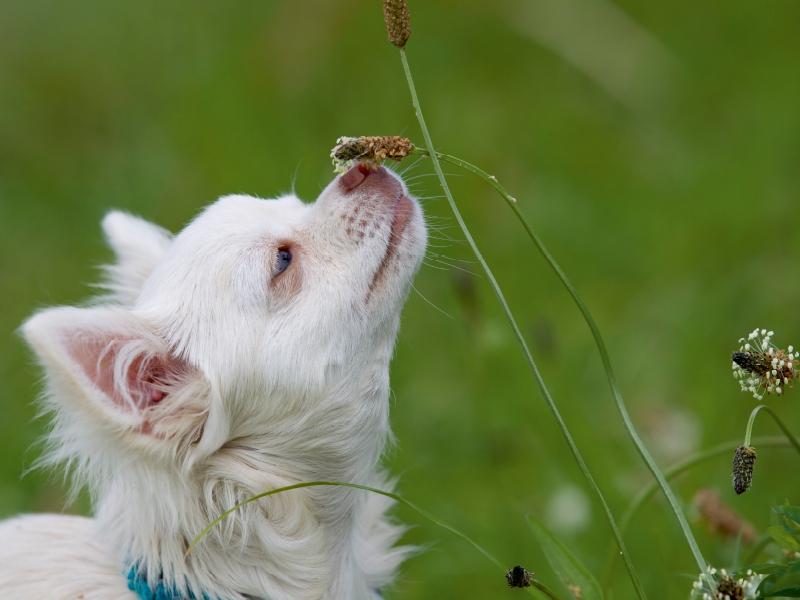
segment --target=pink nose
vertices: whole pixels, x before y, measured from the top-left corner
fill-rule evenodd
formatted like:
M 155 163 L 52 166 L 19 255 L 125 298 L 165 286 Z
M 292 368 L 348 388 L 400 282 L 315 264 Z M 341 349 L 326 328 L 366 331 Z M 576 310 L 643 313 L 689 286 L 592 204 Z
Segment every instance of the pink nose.
M 345 191 L 349 191 L 355 188 L 363 182 L 369 175 L 377 173 L 378 170 L 363 162 L 361 162 L 354 166 L 341 176 L 340 180 L 340 184 L 344 187 Z

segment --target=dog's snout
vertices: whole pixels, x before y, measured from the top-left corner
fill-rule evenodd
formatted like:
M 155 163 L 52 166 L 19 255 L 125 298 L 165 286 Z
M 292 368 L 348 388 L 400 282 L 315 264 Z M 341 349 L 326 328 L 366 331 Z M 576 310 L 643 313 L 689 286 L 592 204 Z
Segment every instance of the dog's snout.
M 351 191 L 363 182 L 371 173 L 372 169 L 366 163 L 359 163 L 351 168 L 340 177 L 340 184 L 344 189 L 346 191 Z
M 364 183 L 368 178 L 379 186 L 385 182 L 393 188 L 397 186 L 396 182 L 389 172 L 383 166 L 376 166 L 366 162 L 361 162 L 351 168 L 339 178 L 339 183 L 345 193 L 349 192 L 353 190 Z

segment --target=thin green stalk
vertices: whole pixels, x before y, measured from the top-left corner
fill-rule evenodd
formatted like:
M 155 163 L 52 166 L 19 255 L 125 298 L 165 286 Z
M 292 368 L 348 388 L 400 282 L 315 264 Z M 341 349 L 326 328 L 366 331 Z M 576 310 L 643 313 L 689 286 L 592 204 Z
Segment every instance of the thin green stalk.
M 640 455 L 664 492 L 690 548 L 700 572 L 705 572 L 707 566 L 685 517 L 675 496 L 658 467 L 641 440 L 633 425 L 619 390 L 604 341 L 591 315 L 582 300 L 561 268 L 549 252 L 522 212 L 518 208 L 516 199 L 511 196 L 496 179 L 480 169 L 460 159 L 428 150 L 433 147 L 427 136 L 425 140 L 428 149 L 417 148 L 413 151 L 418 154 L 424 154 L 431 157 L 436 169 L 440 159 L 460 166 L 484 179 L 497 190 L 507 202 L 522 224 L 530 237 L 545 259 L 555 272 L 577 305 L 590 329 L 597 345 L 611 391 L 624 424 Z
M 623 555 L 628 573 L 639 598 L 645 600 L 646 595 L 642 587 L 613 516 L 599 488 L 592 477 L 553 400 L 548 391 L 529 350 L 508 306 L 497 282 L 477 247 L 458 210 L 440 166 L 437 153 L 429 153 L 436 173 L 455 217 L 477 259 L 484 271 L 519 344 L 522 349 L 529 367 L 535 378 L 538 386 L 564 437 L 574 457 L 591 488 L 599 498 L 606 518 L 611 528 L 619 549 Z M 405 52 L 400 48 L 400 54 L 418 121 L 428 148 L 434 148 L 420 106 Z
M 747 424 L 745 437 L 744 446 L 750 446 L 752 430 L 756 416 L 761 410 L 766 410 L 773 418 L 791 444 L 800 452 L 800 442 L 783 422 L 777 414 L 768 405 L 759 405 L 752 411 Z
M 769 534 L 765 533 L 757 540 L 744 562 L 745 565 L 753 565 L 758 557 L 773 540 L 773 539 Z
M 505 573 L 508 569 L 498 560 L 470 538 L 456 529 L 446 524 L 426 511 L 397 494 L 361 485 L 341 482 L 323 481 L 316 481 L 312 482 L 303 482 L 275 489 L 255 495 L 240 503 L 223 513 L 206 527 L 201 532 L 193 541 L 185 552 L 186 558 L 194 548 L 215 526 L 233 513 L 247 504 L 272 495 L 302 488 L 321 486 L 330 486 L 347 487 L 366 491 L 388 497 L 412 509 L 430 521 L 454 534 L 471 545 Z M 532 579 L 531 584 L 554 600 L 559 600 L 558 596 L 539 581 Z
M 738 442 L 727 442 L 710 449 L 693 454 L 682 461 L 663 471 L 665 479 L 671 479 L 692 469 L 702 463 L 720 456 L 729 455 L 739 446 Z M 644 504 L 660 489 L 657 481 L 653 481 L 640 490 L 632 500 L 620 520 L 619 526 L 621 533 L 625 533 L 633 517 Z M 617 555 L 616 551 L 612 546 L 609 550 L 603 573 L 602 586 L 605 591 L 610 588 Z M 784 437 L 766 437 L 757 439 L 756 444 L 760 447 L 786 447 L 791 444 Z

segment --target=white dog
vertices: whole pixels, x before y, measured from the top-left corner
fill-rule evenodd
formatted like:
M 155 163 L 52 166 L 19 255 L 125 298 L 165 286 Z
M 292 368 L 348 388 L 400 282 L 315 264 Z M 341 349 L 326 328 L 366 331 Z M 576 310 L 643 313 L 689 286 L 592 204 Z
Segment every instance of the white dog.
M 210 206 L 177 236 L 127 214 L 112 211 L 102 224 L 119 261 L 108 269 L 110 294 L 88 308 L 59 307 L 41 311 L 25 323 L 23 332 L 47 373 L 46 407 L 53 419 L 47 463 L 65 465 L 92 494 L 96 518 L 35 514 L 0 523 L 0 598 L 12 600 L 135 600 L 139 598 L 306 600 L 354 600 L 378 598 L 380 588 L 390 582 L 407 550 L 393 547 L 403 529 L 384 520 L 387 498 L 343 487 L 313 487 L 289 491 L 252 503 L 216 527 L 185 559 L 187 544 L 220 513 L 257 493 L 303 481 L 336 480 L 385 488 L 390 485 L 379 473 L 379 461 L 390 434 L 388 415 L 388 366 L 399 324 L 399 314 L 427 244 L 422 212 L 399 179 L 387 170 L 359 164 L 332 182 L 312 206 L 290 196 L 268 201 L 244 196 L 227 196 Z

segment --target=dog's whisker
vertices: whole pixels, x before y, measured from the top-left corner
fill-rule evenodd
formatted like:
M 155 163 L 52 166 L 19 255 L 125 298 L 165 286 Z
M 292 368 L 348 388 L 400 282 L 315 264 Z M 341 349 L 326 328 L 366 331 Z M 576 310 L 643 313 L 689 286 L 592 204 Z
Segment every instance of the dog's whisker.
M 458 259 L 444 255 L 438 254 L 434 252 L 427 251 L 426 256 L 438 258 L 442 259 L 447 260 L 454 263 L 462 263 L 470 265 L 475 265 L 479 263 L 476 261 L 465 259 Z
M 481 275 L 469 270 L 446 262 L 438 259 L 434 259 L 435 261 L 447 266 L 447 267 L 461 271 L 477 277 L 481 277 Z
M 411 287 L 422 299 L 434 308 L 451 319 L 455 318 L 434 304 L 429 300 L 425 296 L 419 292 L 416 287 L 412 283 Z
M 433 265 L 426 261 L 422 261 L 422 264 L 433 269 L 444 271 L 447 271 L 448 269 L 441 267 Z

